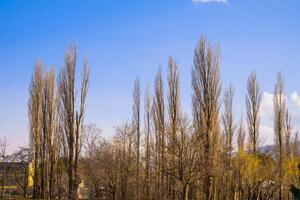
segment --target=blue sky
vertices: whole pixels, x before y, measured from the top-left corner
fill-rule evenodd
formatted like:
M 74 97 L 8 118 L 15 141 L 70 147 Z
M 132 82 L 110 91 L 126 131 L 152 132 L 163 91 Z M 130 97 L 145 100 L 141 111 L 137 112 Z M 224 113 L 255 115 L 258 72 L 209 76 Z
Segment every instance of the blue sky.
M 86 116 L 86 123 L 95 123 L 102 129 L 105 136 L 110 136 L 114 133 L 112 128 L 131 118 L 131 99 L 134 79 L 139 75 L 143 88 L 153 84 L 153 79 L 160 65 L 166 73 L 167 61 L 169 56 L 174 56 L 180 67 L 182 87 L 183 108 L 190 113 L 191 81 L 191 70 L 193 62 L 193 51 L 201 35 L 205 35 L 212 44 L 220 44 L 222 53 L 222 82 L 225 89 L 231 81 L 236 88 L 235 107 L 236 117 L 243 110 L 246 90 L 246 80 L 249 74 L 253 69 L 257 72 L 264 95 L 262 110 L 262 137 L 266 144 L 273 142 L 272 135 L 272 93 L 277 71 L 282 70 L 286 78 L 286 97 L 293 114 L 295 130 L 300 128 L 300 97 L 296 94 L 300 93 L 300 23 L 300 2 L 296 0 L 256 0 L 231 0 L 216 2 L 205 2 L 192 0 L 77 0 L 0 0 L 0 91 L 1 95 L 0 112 L 0 136 L 7 136 L 12 143 L 11 148 L 20 145 L 24 145 L 28 140 L 28 125 L 27 110 L 28 88 L 35 61 L 41 58 L 46 66 L 54 65 L 57 69 L 63 65 L 64 54 L 67 47 L 74 42 L 78 45 L 80 59 L 85 56 L 89 59 L 92 77 Z

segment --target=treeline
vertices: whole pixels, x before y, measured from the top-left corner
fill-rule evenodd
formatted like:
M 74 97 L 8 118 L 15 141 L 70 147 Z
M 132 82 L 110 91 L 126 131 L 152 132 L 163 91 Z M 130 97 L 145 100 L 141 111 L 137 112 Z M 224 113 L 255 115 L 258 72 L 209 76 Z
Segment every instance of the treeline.
M 33 198 L 60 198 L 77 199 L 80 182 L 86 189 L 89 198 L 121 200 L 132 199 L 165 199 L 178 200 L 197 199 L 201 200 L 234 199 L 264 200 L 271 199 L 293 199 L 290 189 L 291 185 L 297 187 L 299 183 L 298 170 L 299 155 L 297 134 L 292 138 L 293 130 L 291 116 L 287 106 L 284 94 L 284 76 L 279 72 L 274 90 L 274 131 L 275 145 L 274 152 L 261 152 L 262 143 L 260 135 L 260 108 L 262 97 L 260 85 L 254 72 L 250 74 L 247 84 L 246 107 L 246 114 L 239 119 L 235 119 L 233 104 L 235 91 L 232 85 L 221 94 L 219 48 L 210 45 L 203 37 L 195 48 L 192 75 L 192 111 L 191 120 L 183 110 L 181 104 L 180 75 L 175 58 L 169 57 L 167 80 L 164 79 L 160 69 L 156 75 L 152 93 L 149 87 L 143 96 L 139 79 L 135 81 L 133 94 L 132 121 L 119 126 L 113 138 L 107 139 L 100 136 L 100 129 L 93 125 L 83 126 L 85 103 L 89 82 L 89 73 L 87 61 L 84 61 L 80 93 L 76 92 L 76 78 L 77 54 L 76 47 L 72 46 L 66 53 L 65 64 L 56 79 L 54 69 L 45 70 L 41 62 L 37 62 L 30 88 L 29 111 L 32 160 L 34 167 Z M 69 192 L 66 196 L 63 187 Z M 67 174 L 68 182 L 64 181 Z
M 67 52 L 65 58 L 65 63 L 58 76 L 56 82 L 55 72 L 53 67 L 47 71 L 40 60 L 36 64 L 30 87 L 30 96 L 28 105 L 30 128 L 30 147 L 32 151 L 33 175 L 33 199 L 60 198 L 66 197 L 64 184 L 68 186 L 68 199 L 77 199 L 78 194 L 77 191 L 81 181 L 78 170 L 80 152 L 82 147 L 83 137 L 82 131 L 85 108 L 85 104 L 89 83 L 89 72 L 87 60 L 84 60 L 80 92 L 78 96 L 76 87 L 77 47 L 73 45 Z M 68 184 L 64 182 L 66 172 L 68 176 Z M 75 98 L 79 96 L 79 101 Z

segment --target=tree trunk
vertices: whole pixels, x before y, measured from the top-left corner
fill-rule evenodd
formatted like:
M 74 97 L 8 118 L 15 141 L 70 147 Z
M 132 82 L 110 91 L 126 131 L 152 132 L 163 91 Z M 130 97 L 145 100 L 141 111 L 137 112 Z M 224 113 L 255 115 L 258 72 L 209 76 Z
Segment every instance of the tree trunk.
M 50 199 L 53 199 L 54 197 L 54 162 L 52 158 L 50 165 L 50 169 L 49 182 L 49 195 Z
M 187 184 L 184 186 L 183 193 L 183 200 L 188 200 L 189 190 L 189 184 Z
M 73 151 L 74 151 L 73 147 L 73 143 L 70 143 L 69 156 L 68 165 L 68 169 L 69 183 L 68 188 L 69 190 L 68 199 L 74 199 L 73 190 L 74 181 L 73 174 Z

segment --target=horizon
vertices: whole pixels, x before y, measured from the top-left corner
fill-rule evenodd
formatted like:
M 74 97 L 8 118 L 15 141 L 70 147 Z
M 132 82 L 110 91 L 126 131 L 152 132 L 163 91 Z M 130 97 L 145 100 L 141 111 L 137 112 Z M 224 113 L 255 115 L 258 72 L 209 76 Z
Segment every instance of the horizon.
M 29 86 L 36 60 L 41 59 L 48 68 L 53 64 L 57 72 L 63 64 L 66 49 L 74 42 L 78 45 L 79 71 L 81 71 L 82 58 L 86 56 L 89 60 L 91 72 L 91 82 L 87 102 L 85 124 L 93 123 L 102 129 L 105 137 L 113 136 L 115 127 L 126 121 L 131 121 L 133 84 L 136 77 L 140 78 L 143 92 L 149 83 L 152 89 L 154 76 L 161 65 L 165 77 L 169 55 L 173 56 L 179 65 L 181 83 L 182 105 L 184 112 L 191 114 L 191 71 L 193 64 L 193 52 L 201 35 L 205 35 L 210 43 L 221 47 L 221 66 L 222 94 L 231 82 L 235 88 L 234 107 L 236 123 L 242 111 L 245 115 L 245 100 L 247 79 L 251 71 L 256 71 L 263 95 L 261 110 L 261 125 L 260 132 L 265 145 L 273 144 L 273 94 L 277 71 L 282 71 L 285 77 L 285 94 L 292 116 L 293 127 L 295 131 L 300 129 L 300 89 L 298 80 L 300 57 L 300 28 L 298 24 L 300 3 L 296 1 L 275 2 L 271 1 L 231 1 L 209 2 L 203 0 L 167 1 L 112 1 L 63 1 L 11 1 L 5 0 L 0 2 L 0 58 L 1 62 L 0 91 L 2 95 L 0 107 L 0 137 L 6 137 L 10 143 L 9 152 L 13 151 L 19 146 L 28 144 L 28 123 L 27 106 L 29 94 Z

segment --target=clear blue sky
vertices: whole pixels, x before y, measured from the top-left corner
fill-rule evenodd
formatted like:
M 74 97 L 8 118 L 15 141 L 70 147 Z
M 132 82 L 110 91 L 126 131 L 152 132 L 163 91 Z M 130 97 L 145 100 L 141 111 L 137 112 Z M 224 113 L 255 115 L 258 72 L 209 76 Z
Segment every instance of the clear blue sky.
M 244 108 L 246 81 L 247 77 L 252 70 L 256 70 L 264 93 L 264 100 L 263 131 L 268 144 L 274 140 L 267 133 L 272 129 L 270 107 L 272 103 L 268 97 L 272 94 L 276 72 L 281 69 L 286 77 L 286 95 L 293 112 L 295 128 L 300 128 L 300 101 L 295 92 L 300 93 L 300 1 L 296 0 L 229 0 L 225 3 L 220 2 L 203 3 L 190 0 L 65 0 L 0 0 L 0 109 L 0 136 L 7 136 L 12 143 L 11 148 L 20 145 L 24 145 L 28 139 L 28 125 L 27 110 L 28 88 L 36 59 L 42 59 L 47 66 L 54 65 L 58 68 L 63 64 L 64 52 L 71 43 L 76 42 L 79 49 L 79 57 L 87 56 L 89 58 L 92 77 L 86 116 L 86 123 L 96 123 L 102 129 L 104 135 L 109 136 L 113 134 L 113 127 L 131 118 L 131 98 L 134 79 L 139 75 L 143 88 L 152 83 L 153 78 L 160 65 L 165 73 L 168 56 L 174 56 L 180 66 L 184 109 L 190 113 L 190 101 L 191 91 L 190 82 L 194 48 L 201 35 L 206 35 L 210 42 L 221 46 L 222 54 L 222 73 L 223 89 L 232 81 L 236 89 L 235 108 L 237 117 Z

